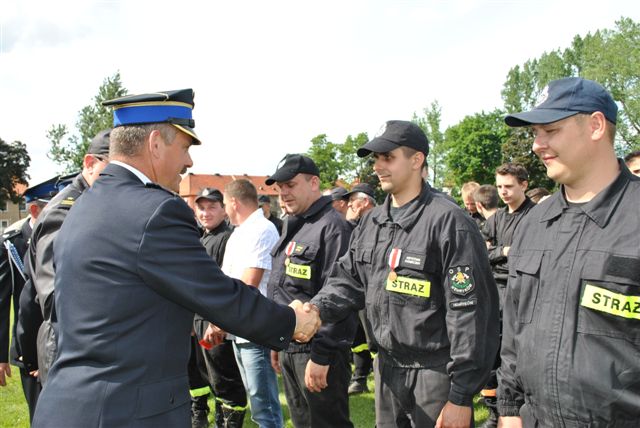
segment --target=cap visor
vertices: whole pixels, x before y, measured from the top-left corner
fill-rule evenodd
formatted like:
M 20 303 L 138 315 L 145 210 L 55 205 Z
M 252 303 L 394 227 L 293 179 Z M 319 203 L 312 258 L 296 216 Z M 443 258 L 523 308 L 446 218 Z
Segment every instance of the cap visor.
M 282 169 L 282 170 L 277 171 L 264 182 L 268 185 L 271 185 L 277 182 L 285 182 L 290 180 L 295 177 L 297 173 Z
M 363 146 L 357 150 L 358 157 L 365 157 L 373 152 L 378 153 L 384 153 L 389 152 L 399 147 L 399 145 L 378 137 L 368 142 Z
M 535 109 L 531 111 L 507 115 L 504 120 L 506 124 L 511 127 L 519 127 L 528 126 L 534 124 L 546 124 L 555 122 L 577 114 L 580 112 L 574 111 L 544 109 Z
M 172 124 L 173 126 L 192 137 L 194 141 L 193 141 L 192 145 L 200 145 L 201 143 L 200 139 L 198 138 L 193 129 L 189 127 L 184 125 Z

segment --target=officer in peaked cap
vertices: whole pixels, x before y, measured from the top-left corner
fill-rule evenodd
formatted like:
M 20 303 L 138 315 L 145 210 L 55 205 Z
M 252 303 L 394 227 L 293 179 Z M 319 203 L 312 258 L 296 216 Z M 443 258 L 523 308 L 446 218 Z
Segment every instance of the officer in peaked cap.
M 55 281 L 55 305 L 58 324 L 58 354 L 51 368 L 34 417 L 33 427 L 88 426 L 151 427 L 156 426 L 190 427 L 190 403 L 187 370 L 190 334 L 195 312 L 226 331 L 275 349 L 284 349 L 292 339 L 307 340 L 319 326 L 318 316 L 302 311 L 300 302 L 293 302 L 290 308 L 275 304 L 240 282 L 225 276 L 200 243 L 200 234 L 192 211 L 178 193 L 181 176 L 192 164 L 189 147 L 200 142 L 194 131 L 192 89 L 122 97 L 103 103 L 114 108 L 114 127 L 110 135 L 110 162 L 91 188 L 76 201 L 67 216 L 54 243 Z
M 48 371 L 56 354 L 56 338 L 52 325 L 56 318 L 53 302 L 55 271 L 54 264 L 53 243 L 69 211 L 80 196 L 93 184 L 108 163 L 109 158 L 110 128 L 98 133 L 91 141 L 83 158 L 83 168 L 80 173 L 58 178 L 55 185 L 59 191 L 40 215 L 34 227 L 25 263 L 29 271 L 29 278 L 24 287 L 20 300 L 20 309 L 16 332 L 16 337 L 23 354 L 23 363 L 29 371 L 38 370 L 39 379 L 42 385 L 46 383 Z
M 27 218 L 11 225 L 0 237 L 0 386 L 6 386 L 6 377 L 11 375 L 10 363 L 20 368 L 20 375 L 24 393 L 29 409 L 31 419 L 33 416 L 39 393 L 41 389 L 36 377 L 31 375 L 21 360 L 23 355 L 19 345 L 15 338 L 20 295 L 24 285 L 26 276 L 24 261 L 35 222 L 51 197 L 56 193 L 55 185 L 57 176 L 27 189 L 23 195 L 29 214 Z M 11 348 L 9 353 L 9 316 L 12 298 L 13 298 L 14 320 Z

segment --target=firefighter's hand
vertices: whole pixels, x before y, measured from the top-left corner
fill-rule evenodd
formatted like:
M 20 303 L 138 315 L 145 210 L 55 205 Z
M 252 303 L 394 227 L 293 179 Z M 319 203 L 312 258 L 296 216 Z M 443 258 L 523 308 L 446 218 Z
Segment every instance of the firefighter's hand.
M 471 419 L 473 414 L 471 406 L 458 406 L 448 401 L 442 410 L 436 422 L 436 428 L 469 428 L 471 424 Z
M 330 366 L 328 365 L 322 365 L 314 363 L 310 358 L 305 369 L 305 384 L 308 389 L 312 392 L 321 392 L 321 390 L 327 387 L 327 377 Z

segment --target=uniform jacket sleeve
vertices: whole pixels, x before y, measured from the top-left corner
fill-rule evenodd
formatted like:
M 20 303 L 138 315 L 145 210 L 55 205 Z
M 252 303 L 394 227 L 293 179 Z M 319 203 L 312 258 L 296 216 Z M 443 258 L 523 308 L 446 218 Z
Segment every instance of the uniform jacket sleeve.
M 12 294 L 12 274 L 3 241 L 0 238 L 0 363 L 8 363 L 9 334 L 11 298 Z
M 139 274 L 149 286 L 161 295 L 177 303 L 209 320 L 226 331 L 267 347 L 274 349 L 281 349 L 286 347 L 291 339 L 295 326 L 295 315 L 292 309 L 273 302 L 262 296 L 259 291 L 223 274 L 219 267 L 207 254 L 199 240 L 199 236 L 192 213 L 183 201 L 178 198 L 170 198 L 161 203 L 149 220 L 147 224 L 139 246 L 137 265 Z M 192 269 L 199 265 L 201 269 Z
M 472 405 L 472 398 L 484 386 L 494 363 L 498 346 L 499 325 L 497 288 L 493 279 L 487 258 L 486 247 L 479 232 L 470 219 L 462 219 L 460 214 L 454 222 L 448 222 L 443 231 L 440 246 L 442 253 L 442 261 L 446 310 L 446 323 L 450 346 L 451 361 L 447 367 L 451 378 L 451 385 L 449 400 L 454 404 L 467 406 Z M 472 285 L 471 290 L 457 288 L 453 281 L 458 268 L 467 273 Z
M 312 361 L 321 365 L 327 365 L 331 364 L 336 350 L 340 348 L 344 349 L 350 347 L 355 331 L 356 322 L 355 312 L 348 316 L 335 322 L 325 322 L 315 336 L 311 344 L 311 351 L 310 356 Z M 322 260 L 322 269 L 321 284 L 323 284 L 323 288 L 336 262 L 348 249 L 350 232 L 345 222 L 344 227 L 333 230 L 325 235 L 320 256 Z
M 516 377 L 516 359 L 515 336 L 515 327 L 518 323 L 517 312 L 517 303 L 514 291 L 514 285 L 516 278 L 510 274 L 507 285 L 506 294 L 503 310 L 503 333 L 501 349 L 501 365 L 498 370 L 497 374 L 498 378 L 498 408 L 500 415 L 507 416 L 519 416 L 519 409 L 524 403 L 524 395 L 522 390 Z M 517 255 L 516 250 L 511 253 L 511 261 L 515 262 Z M 520 242 L 517 238 L 513 242 Z
M 500 211 L 499 209 L 495 214 L 490 217 L 485 224 L 483 231 L 484 239 L 490 243 L 488 251 L 489 260 L 492 265 L 498 263 L 502 262 L 507 259 L 503 254 L 503 246 L 497 244 L 497 230 L 498 228 L 497 221 Z
M 29 372 L 38 369 L 37 338 L 38 330 L 43 321 L 41 311 L 38 302 L 35 288 L 31 279 L 28 279 L 25 284 L 21 292 L 19 303 L 20 308 L 16 328 L 16 340 L 18 341 L 25 367 Z
M 322 322 L 336 322 L 343 319 L 352 313 L 365 308 L 364 307 L 365 290 L 355 265 L 356 250 L 354 245 L 360 232 L 360 228 L 356 226 L 351 237 L 349 248 L 341 258 L 335 264 L 321 291 L 310 301 L 319 308 L 321 315 Z

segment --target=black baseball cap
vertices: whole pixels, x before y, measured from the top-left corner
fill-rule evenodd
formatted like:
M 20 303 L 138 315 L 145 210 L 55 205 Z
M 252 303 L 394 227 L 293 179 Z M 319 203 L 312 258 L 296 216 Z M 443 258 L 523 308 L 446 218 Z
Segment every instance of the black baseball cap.
M 538 98 L 536 106 L 530 111 L 507 115 L 504 122 L 511 127 L 520 127 L 535 124 L 543 124 L 552 123 L 580 113 L 592 113 L 597 111 L 602 112 L 609 122 L 616 124 L 618 107 L 609 92 L 597 82 L 577 77 L 570 77 L 549 82 Z
M 100 155 L 104 155 L 108 156 L 109 154 L 110 135 L 111 129 L 107 129 L 102 131 L 101 131 L 93 138 L 88 147 L 87 154 Z
M 378 153 L 384 153 L 389 152 L 399 147 L 404 146 L 412 148 L 423 153 L 427 156 L 429 151 L 429 145 L 427 137 L 421 128 L 413 122 L 397 120 L 386 121 L 373 139 L 357 150 L 358 157 L 364 157 L 373 152 Z
M 260 206 L 264 204 L 270 204 L 271 202 L 269 196 L 265 195 L 260 195 L 258 198 L 258 202 Z
M 373 188 L 370 184 L 366 183 L 359 183 L 354 186 L 351 190 L 343 196 L 343 199 L 348 199 L 352 194 L 359 193 L 364 193 L 371 197 L 375 199 L 374 193 L 375 193 Z
M 338 200 L 342 200 L 344 197 L 348 192 L 344 187 L 339 186 L 334 188 L 333 188 L 330 193 L 331 197 L 333 201 Z
M 319 171 L 316 165 L 312 159 L 306 156 L 298 154 L 287 154 L 280 162 L 276 170 L 277 171 L 264 182 L 268 185 L 271 185 L 277 182 L 285 182 L 290 180 L 300 173 L 310 174 L 315 176 L 319 176 Z
M 201 190 L 196 197 L 195 202 L 196 202 L 200 199 L 204 198 L 214 202 L 218 202 L 223 203 L 224 198 L 222 193 L 217 189 L 209 187 Z

